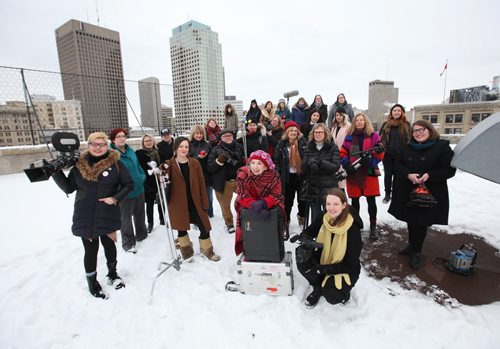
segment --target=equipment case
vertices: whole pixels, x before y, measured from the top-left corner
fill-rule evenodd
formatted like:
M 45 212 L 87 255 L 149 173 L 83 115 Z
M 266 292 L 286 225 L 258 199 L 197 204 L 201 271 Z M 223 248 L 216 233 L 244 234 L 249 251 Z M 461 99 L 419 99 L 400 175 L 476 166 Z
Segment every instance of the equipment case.
M 241 209 L 240 214 L 243 237 L 243 250 L 247 261 L 264 262 L 270 262 L 279 263 L 284 259 L 285 253 L 283 237 L 281 231 L 282 219 L 280 209 L 276 207 L 270 210 L 270 217 L 268 221 L 262 221 L 253 217 L 248 209 Z
M 293 275 L 293 270 L 292 266 L 293 262 L 291 252 L 287 252 L 283 260 L 279 263 L 257 262 L 251 262 L 246 260 L 243 253 L 237 263 L 239 282 L 239 290 L 241 293 L 256 294 L 281 295 L 293 295 L 294 284 Z

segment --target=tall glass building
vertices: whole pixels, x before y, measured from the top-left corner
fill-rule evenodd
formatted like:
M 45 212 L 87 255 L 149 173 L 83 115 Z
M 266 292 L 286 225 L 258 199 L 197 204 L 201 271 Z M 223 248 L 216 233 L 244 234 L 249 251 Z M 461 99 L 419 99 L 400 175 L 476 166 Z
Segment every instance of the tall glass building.
M 200 124 L 204 125 L 209 117 L 216 118 L 219 125 L 223 126 L 224 91 L 224 77 L 221 46 L 218 40 L 218 34 L 208 26 L 195 21 L 190 21 L 173 29 L 170 45 L 174 99 L 175 121 L 177 133 L 188 133 L 193 125 Z

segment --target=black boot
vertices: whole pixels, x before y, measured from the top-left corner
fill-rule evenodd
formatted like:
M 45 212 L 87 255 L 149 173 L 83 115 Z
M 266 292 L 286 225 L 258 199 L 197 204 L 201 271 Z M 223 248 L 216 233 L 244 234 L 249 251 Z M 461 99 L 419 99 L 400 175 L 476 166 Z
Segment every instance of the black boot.
M 390 193 L 386 193 L 384 199 L 381 201 L 385 204 L 389 203 L 391 200 L 391 195 Z
M 374 240 L 378 240 L 379 236 L 378 230 L 377 229 L 376 224 L 371 224 L 370 227 L 370 236 L 369 234 L 370 239 Z
M 307 298 L 306 297 L 305 306 L 308 308 L 312 308 L 316 306 L 320 299 L 322 294 L 322 290 L 320 285 L 313 285 L 313 291 L 309 294 Z
M 419 270 L 421 264 L 420 259 L 420 252 L 411 251 L 410 254 L 410 265 L 415 271 Z
M 153 223 L 148 223 L 147 230 L 147 232 L 148 234 L 152 232 L 154 225 Z
M 94 297 L 98 298 L 107 299 L 107 295 L 102 291 L 102 288 L 96 278 L 97 275 L 95 271 L 86 275 L 89 289 L 89 291 Z
M 108 284 L 111 285 L 116 289 L 120 289 L 125 287 L 125 283 L 123 281 L 118 275 L 116 271 L 117 261 L 109 263 L 107 263 L 108 270 L 107 279 Z

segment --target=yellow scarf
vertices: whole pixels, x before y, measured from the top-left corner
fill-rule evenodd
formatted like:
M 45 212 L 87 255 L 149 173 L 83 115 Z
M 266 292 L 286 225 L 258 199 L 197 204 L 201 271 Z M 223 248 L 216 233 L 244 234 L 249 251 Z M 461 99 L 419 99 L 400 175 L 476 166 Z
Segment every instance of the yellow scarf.
M 352 225 L 354 221 L 353 217 L 349 214 L 345 222 L 339 226 L 332 226 L 330 223 L 331 216 L 326 212 L 323 218 L 323 224 L 317 238 L 317 242 L 323 243 L 323 248 L 320 260 L 320 265 L 325 265 L 338 263 L 342 261 L 345 255 L 347 246 L 347 234 L 348 230 Z M 342 286 L 342 279 L 344 279 L 347 285 L 352 285 L 348 273 L 334 274 L 336 288 L 340 290 Z M 327 275 L 322 282 L 322 288 L 324 286 L 331 275 Z

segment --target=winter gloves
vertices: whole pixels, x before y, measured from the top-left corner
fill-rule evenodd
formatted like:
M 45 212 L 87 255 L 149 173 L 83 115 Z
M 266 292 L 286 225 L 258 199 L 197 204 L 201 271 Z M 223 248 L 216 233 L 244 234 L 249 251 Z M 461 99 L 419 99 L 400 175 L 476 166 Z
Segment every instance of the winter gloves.
M 217 159 L 218 162 L 223 164 L 224 163 L 229 159 L 229 154 L 225 151 L 223 151 L 219 153 Z
M 259 199 L 261 200 L 257 200 L 252 203 L 249 209 L 251 214 L 256 218 L 260 219 L 261 221 L 265 221 L 269 220 L 270 214 L 269 210 L 267 209 L 267 205 L 265 201 L 266 200 Z
M 364 167 L 369 167 L 372 157 L 370 154 L 366 153 L 360 157 L 359 163 Z

